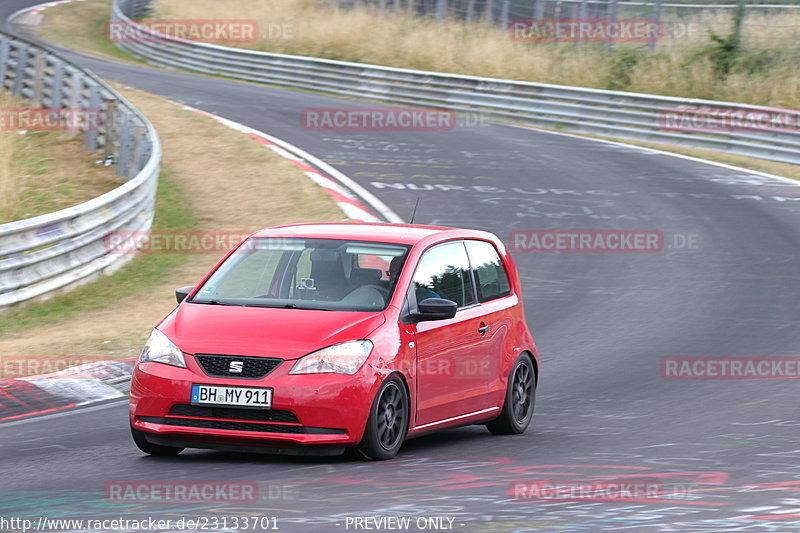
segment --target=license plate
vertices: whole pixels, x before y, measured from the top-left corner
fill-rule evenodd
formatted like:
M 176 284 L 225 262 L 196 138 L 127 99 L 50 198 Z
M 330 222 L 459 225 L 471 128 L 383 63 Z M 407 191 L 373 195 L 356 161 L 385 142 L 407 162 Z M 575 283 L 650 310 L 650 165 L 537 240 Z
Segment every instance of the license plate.
M 266 388 L 254 388 L 225 386 L 203 385 L 196 384 L 192 386 L 191 403 L 199 405 L 226 405 L 267 409 L 271 408 L 272 393 L 272 389 Z

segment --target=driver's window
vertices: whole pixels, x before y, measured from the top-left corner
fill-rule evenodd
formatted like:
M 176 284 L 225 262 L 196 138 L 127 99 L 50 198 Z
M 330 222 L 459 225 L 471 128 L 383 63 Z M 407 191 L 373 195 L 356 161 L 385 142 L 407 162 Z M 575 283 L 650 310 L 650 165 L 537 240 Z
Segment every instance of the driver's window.
M 425 253 L 421 259 L 414 274 L 413 283 L 416 297 L 418 302 L 428 298 L 443 298 L 456 302 L 459 308 L 475 304 L 475 297 L 469 262 L 463 242 L 454 242 L 436 246 Z

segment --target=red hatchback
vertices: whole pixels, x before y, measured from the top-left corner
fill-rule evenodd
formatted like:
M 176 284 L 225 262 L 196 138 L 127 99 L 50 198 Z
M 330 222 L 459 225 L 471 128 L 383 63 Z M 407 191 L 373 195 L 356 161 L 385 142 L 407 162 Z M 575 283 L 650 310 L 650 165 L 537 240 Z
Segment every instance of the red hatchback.
M 177 290 L 178 306 L 152 331 L 135 368 L 130 393 L 130 421 L 134 441 L 144 453 L 173 456 L 186 448 L 281 452 L 289 448 L 335 453 L 354 445 L 370 459 L 387 459 L 395 456 L 406 437 L 458 425 L 485 424 L 493 434 L 523 433 L 532 418 L 539 366 L 535 345 L 524 318 L 519 278 L 509 253 L 495 235 L 480 231 L 425 226 L 376 224 L 323 224 L 282 226 L 256 232 L 227 254 L 197 286 Z

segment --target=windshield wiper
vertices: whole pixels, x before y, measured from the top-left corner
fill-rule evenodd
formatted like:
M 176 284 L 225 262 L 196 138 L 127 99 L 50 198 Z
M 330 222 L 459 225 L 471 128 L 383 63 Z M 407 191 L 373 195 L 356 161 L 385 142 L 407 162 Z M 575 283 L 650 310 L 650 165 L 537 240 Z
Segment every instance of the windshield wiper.
M 303 306 L 299 306 L 291 303 L 283 304 L 260 304 L 253 303 L 249 304 L 244 304 L 245 307 L 251 307 L 274 308 L 291 309 L 312 310 L 327 311 L 331 311 L 331 309 L 314 307 Z
M 236 304 L 225 303 L 218 300 L 210 300 L 200 301 L 193 299 L 189 302 L 192 303 L 205 304 L 214 305 L 234 306 L 238 305 Z

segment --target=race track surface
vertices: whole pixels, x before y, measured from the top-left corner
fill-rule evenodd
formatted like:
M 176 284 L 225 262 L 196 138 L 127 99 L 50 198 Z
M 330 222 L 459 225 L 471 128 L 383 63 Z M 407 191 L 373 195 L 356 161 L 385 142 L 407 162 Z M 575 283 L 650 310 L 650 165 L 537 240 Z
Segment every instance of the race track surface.
M 627 146 L 505 125 L 469 123 L 445 132 L 354 132 L 314 131 L 301 127 L 302 110 L 317 107 L 379 107 L 358 101 L 131 66 L 70 54 L 74 60 L 106 77 L 237 121 L 281 138 L 327 161 L 376 195 L 405 220 L 420 198 L 415 222 L 482 228 L 499 234 L 512 249 L 523 280 L 527 317 L 543 359 L 534 423 L 524 436 L 497 437 L 474 425 L 408 441 L 396 460 L 374 464 L 349 457 L 295 457 L 229 454 L 194 450 L 169 459 L 142 456 L 128 437 L 127 405 L 120 402 L 0 425 L 0 516 L 8 518 L 157 518 L 174 520 L 164 531 L 179 530 L 176 519 L 206 517 L 208 530 L 234 530 L 233 517 L 274 516 L 280 531 L 356 531 L 355 517 L 412 517 L 407 530 L 585 532 L 623 531 L 671 532 L 800 531 L 800 399 L 797 379 L 700 380 L 664 379 L 661 364 L 665 358 L 799 357 L 800 353 L 800 187 L 793 182 Z M 644 253 L 536 253 L 514 247 L 513 231 L 550 230 L 632 230 L 661 232 L 663 249 Z M 258 484 L 258 501 L 164 504 L 114 501 L 109 487 L 121 480 L 157 481 L 196 480 Z M 632 480 L 634 476 L 664 486 L 659 496 L 604 500 L 546 495 L 514 498 L 514 486 L 539 487 L 547 481 Z M 37 2 L 16 0 L 0 4 L 0 19 Z M 220 184 L 219 202 L 236 183 Z M 60 528 L 87 531 L 86 524 Z

